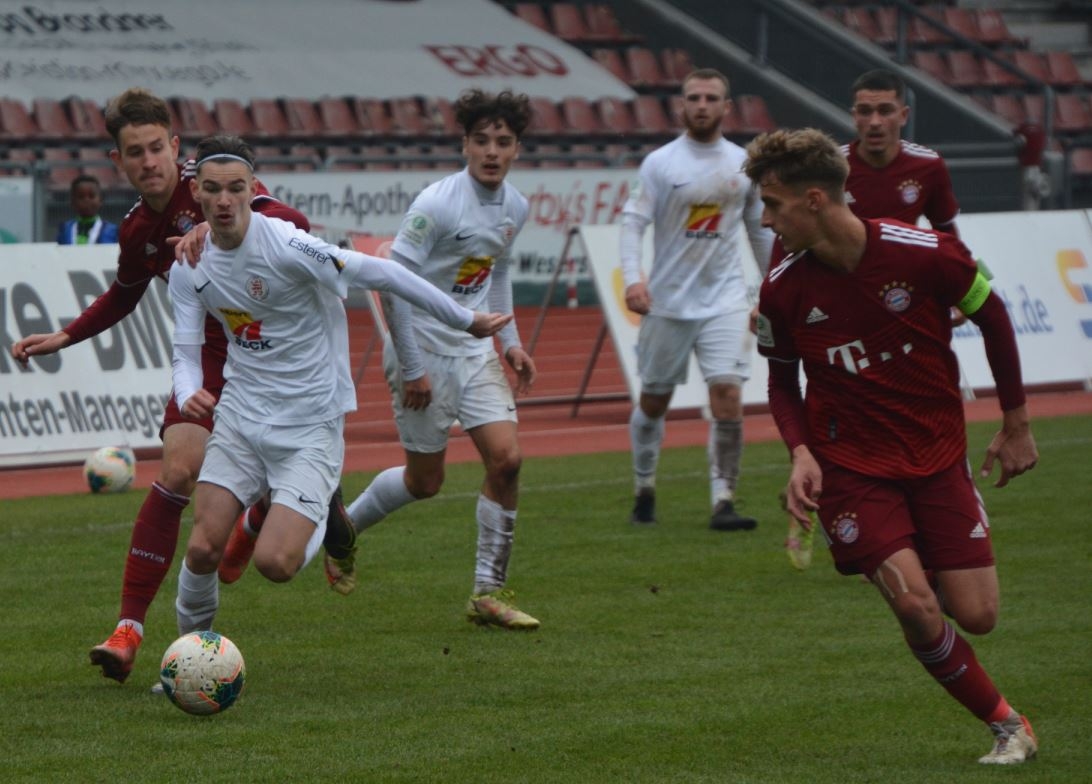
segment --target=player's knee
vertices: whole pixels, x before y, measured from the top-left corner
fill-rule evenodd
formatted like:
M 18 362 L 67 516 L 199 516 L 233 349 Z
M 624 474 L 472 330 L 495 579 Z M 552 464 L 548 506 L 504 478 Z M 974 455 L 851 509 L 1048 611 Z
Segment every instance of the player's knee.
M 186 554 L 186 561 L 191 571 L 197 574 L 208 574 L 216 569 L 222 556 L 222 548 L 218 548 L 201 534 L 198 528 L 198 521 L 188 544 Z
M 260 554 L 255 552 L 254 564 L 261 575 L 272 582 L 281 583 L 290 581 L 298 571 L 301 565 L 301 558 L 294 554 L 283 552 L 268 552 Z
M 193 466 L 190 461 L 178 459 L 165 459 L 162 464 L 158 483 L 174 494 L 187 497 L 192 495 L 200 470 L 200 462 Z
M 924 595 L 912 592 L 905 592 L 890 599 L 889 602 L 902 627 L 907 631 L 910 636 L 918 639 L 929 636 L 931 631 L 937 627 L 941 617 L 941 609 L 935 597 L 931 594 Z
M 522 463 L 522 457 L 517 447 L 492 456 L 486 468 L 488 477 L 493 484 L 510 485 L 517 483 Z
M 977 604 L 973 607 L 960 609 L 954 613 L 953 618 L 962 630 L 973 635 L 984 635 L 990 633 L 995 627 L 998 619 L 999 609 L 996 601 L 985 601 Z
M 443 469 L 433 472 L 423 473 L 418 475 L 408 471 L 405 475 L 405 484 L 408 491 L 415 499 L 421 500 L 433 497 L 438 494 L 443 484 L 445 477 Z

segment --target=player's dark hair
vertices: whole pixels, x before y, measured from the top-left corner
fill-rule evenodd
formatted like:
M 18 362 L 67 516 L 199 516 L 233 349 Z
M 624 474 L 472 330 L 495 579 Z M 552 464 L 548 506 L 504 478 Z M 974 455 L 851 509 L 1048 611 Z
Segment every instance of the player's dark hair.
M 454 104 L 455 119 L 463 129 L 465 136 L 469 136 L 472 132 L 492 123 L 503 121 L 519 139 L 530 123 L 532 112 L 529 97 L 525 94 L 517 94 L 507 90 L 494 94 L 487 93 L 479 89 L 472 89 L 462 93 Z
M 718 70 L 711 68 L 699 68 L 691 72 L 685 76 L 682 82 L 682 91 L 685 96 L 686 86 L 691 80 L 698 79 L 716 79 L 721 81 L 724 86 L 726 98 L 730 96 L 730 83 L 728 77 Z
M 100 181 L 95 176 L 88 174 L 80 174 L 71 181 L 69 190 L 70 192 L 70 196 L 74 196 L 77 189 L 80 185 L 87 184 L 92 184 L 101 193 L 102 190 Z
M 130 88 L 111 100 L 107 105 L 105 112 L 105 123 L 107 131 L 113 139 L 116 145 L 120 146 L 119 135 L 121 130 L 128 125 L 159 125 L 167 129 L 169 135 L 171 127 L 171 116 L 165 101 L 143 88 Z
M 771 178 L 785 186 L 819 186 L 840 203 L 844 197 L 844 186 L 849 170 L 848 164 L 838 145 L 831 137 L 819 130 L 809 128 L 800 130 L 778 130 L 758 135 L 746 148 L 748 157 L 743 170 L 753 182 L 760 186 Z
M 197 145 L 194 156 L 198 170 L 203 162 L 210 159 L 216 159 L 223 156 L 229 160 L 233 158 L 241 159 L 253 171 L 255 158 L 254 152 L 248 143 L 238 136 L 226 134 L 221 134 L 203 138 Z
M 902 78 L 894 72 L 884 69 L 875 69 L 866 72 L 859 76 L 852 86 L 850 95 L 851 101 L 855 100 L 858 92 L 862 90 L 879 91 L 893 91 L 897 100 L 905 101 L 906 85 Z

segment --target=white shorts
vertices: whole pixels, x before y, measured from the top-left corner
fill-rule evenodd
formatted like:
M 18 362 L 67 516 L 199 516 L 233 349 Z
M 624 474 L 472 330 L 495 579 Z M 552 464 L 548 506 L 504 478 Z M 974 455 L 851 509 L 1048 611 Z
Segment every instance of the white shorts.
M 722 383 L 740 385 L 750 377 L 751 350 L 749 338 L 749 308 L 741 308 L 701 320 L 684 320 L 652 315 L 642 317 L 638 337 L 638 368 L 643 391 L 653 394 L 666 394 L 687 381 L 690 352 L 695 353 L 702 375 L 707 384 Z
M 291 508 L 318 525 L 320 542 L 324 532 L 330 499 L 339 482 L 344 458 L 343 415 L 318 424 L 298 425 L 272 425 L 235 417 L 229 413 L 217 411 L 213 433 L 208 440 L 199 481 L 212 483 L 229 490 L 245 507 L 256 503 L 267 490 L 271 490 L 271 502 Z
M 431 386 L 431 403 L 423 410 L 406 410 L 402 404 L 403 395 L 400 372 L 387 361 L 388 382 L 392 392 L 392 406 L 402 445 L 408 452 L 434 453 L 446 450 L 451 427 L 457 419 L 465 431 L 492 422 L 517 421 L 516 408 L 512 390 L 496 353 L 492 351 L 474 356 L 449 356 L 436 354 L 422 349 L 421 354 Z

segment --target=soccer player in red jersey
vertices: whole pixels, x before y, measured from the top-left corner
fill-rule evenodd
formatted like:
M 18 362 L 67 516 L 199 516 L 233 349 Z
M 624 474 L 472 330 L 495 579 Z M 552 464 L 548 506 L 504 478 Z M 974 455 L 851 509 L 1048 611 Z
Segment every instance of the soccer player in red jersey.
M 901 131 L 908 119 L 910 110 L 905 101 L 906 85 L 896 73 L 880 69 L 866 72 L 855 81 L 852 88 L 853 103 L 851 111 L 859 138 L 842 148 L 850 166 L 846 186 L 846 200 L 853 213 L 862 218 L 894 218 L 915 225 L 923 214 L 934 229 L 959 236 L 955 223 L 959 210 L 948 170 L 942 157 L 933 150 L 901 139 Z
M 981 328 L 1003 415 L 1003 425 L 990 444 L 980 473 L 987 477 L 1000 460 L 999 487 L 1035 466 L 1038 457 L 1027 414 L 1014 332 L 1002 302 L 958 238 L 888 219 L 861 220 L 845 204 L 846 161 L 833 140 L 817 130 L 764 133 L 749 145 L 745 173 L 762 188 L 763 224 L 773 229 L 790 255 L 771 269 L 760 290 L 757 340 L 760 352 L 769 359 L 769 405 L 793 460 L 786 496 L 789 512 L 804 526 L 810 525 L 808 511 L 816 512 L 840 573 L 866 573 L 892 610 L 914 655 L 947 692 L 992 729 L 996 743 L 980 763 L 1015 764 L 1035 755 L 1038 745 L 1027 719 L 1011 708 L 978 662 L 970 645 L 943 617 L 947 612 L 966 633 L 985 634 L 997 623 L 999 591 L 988 520 L 970 473 L 956 358 L 951 349 L 949 307 L 956 306 Z M 802 363 L 807 380 L 807 397 L 801 395 L 798 371 Z
M 133 87 L 111 101 L 106 110 L 106 126 L 116 145 L 110 156 L 141 196 L 122 222 L 119 231 L 120 249 L 116 281 L 75 320 L 58 332 L 30 335 L 13 344 L 12 356 L 25 365 L 30 357 L 50 354 L 94 336 L 112 327 L 134 310 L 154 277 L 165 277 L 176 257 L 170 238 L 182 237 L 203 220 L 202 210 L 191 194 L 189 180 L 194 177 L 193 163 L 178 164 L 179 138 L 171 134 L 169 109 L 164 101 L 143 89 Z M 213 425 L 211 418 L 196 420 L 182 418 L 172 393 L 162 424 L 163 451 L 161 472 L 135 519 L 124 574 L 119 622 L 110 638 L 90 651 L 91 664 L 102 667 L 103 675 L 123 683 L 130 673 L 142 639 L 145 615 L 172 563 L 178 539 L 182 511 L 188 504 L 204 455 L 205 444 Z M 226 339 L 218 323 L 209 316 L 202 361 L 206 383 L 218 395 L 223 384 L 222 371 L 226 355 Z M 263 186 L 251 204 L 254 209 L 309 230 L 309 222 L 301 213 L 270 197 Z

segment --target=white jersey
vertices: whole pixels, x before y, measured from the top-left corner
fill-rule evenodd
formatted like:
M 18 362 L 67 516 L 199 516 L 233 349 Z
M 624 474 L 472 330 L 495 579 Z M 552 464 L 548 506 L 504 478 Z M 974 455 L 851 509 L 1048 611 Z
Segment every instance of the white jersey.
M 742 171 L 747 153 L 740 147 L 722 138 L 710 143 L 698 142 L 685 134 L 649 154 L 640 165 L 638 186 L 625 205 L 624 234 L 637 226 L 637 243 L 623 239 L 622 266 L 626 287 L 640 281 L 640 235 L 649 222 L 654 222 L 654 254 L 648 279 L 652 315 L 693 321 L 747 305 L 740 244 L 744 226 L 761 271 L 766 269 L 773 240 L 772 232 L 761 227 L 762 206 L 757 189 Z
M 351 288 L 365 287 L 391 291 L 427 307 L 453 324 L 469 326 L 474 315 L 395 263 L 336 247 L 281 220 L 254 213 L 242 244 L 232 250 L 221 250 L 208 238 L 196 269 L 177 262 L 171 269 L 169 289 L 175 314 L 175 377 L 179 406 L 200 386 L 200 369 L 196 379 L 180 376 L 178 347 L 202 345 L 206 310 L 222 323 L 228 342 L 228 357 L 224 369 L 225 385 L 218 407 L 245 419 L 278 425 L 310 424 L 325 421 L 356 409 L 356 396 L 349 369 L 347 320 L 342 300 Z
M 457 302 L 473 310 L 511 311 L 510 283 L 507 275 L 512 243 L 528 217 L 528 201 L 506 181 L 494 192 L 477 184 L 465 168 L 428 186 L 412 203 L 391 246 L 392 255 L 400 256 L 416 265 L 419 274 Z M 493 350 L 493 338 L 479 338 L 453 329 L 416 309 L 411 320 L 418 345 L 434 353 L 455 356 L 473 356 Z M 496 276 L 508 290 L 491 299 L 489 292 Z M 518 339 L 501 334 L 502 343 L 518 343 Z M 514 326 L 510 325 L 509 335 L 514 335 Z

